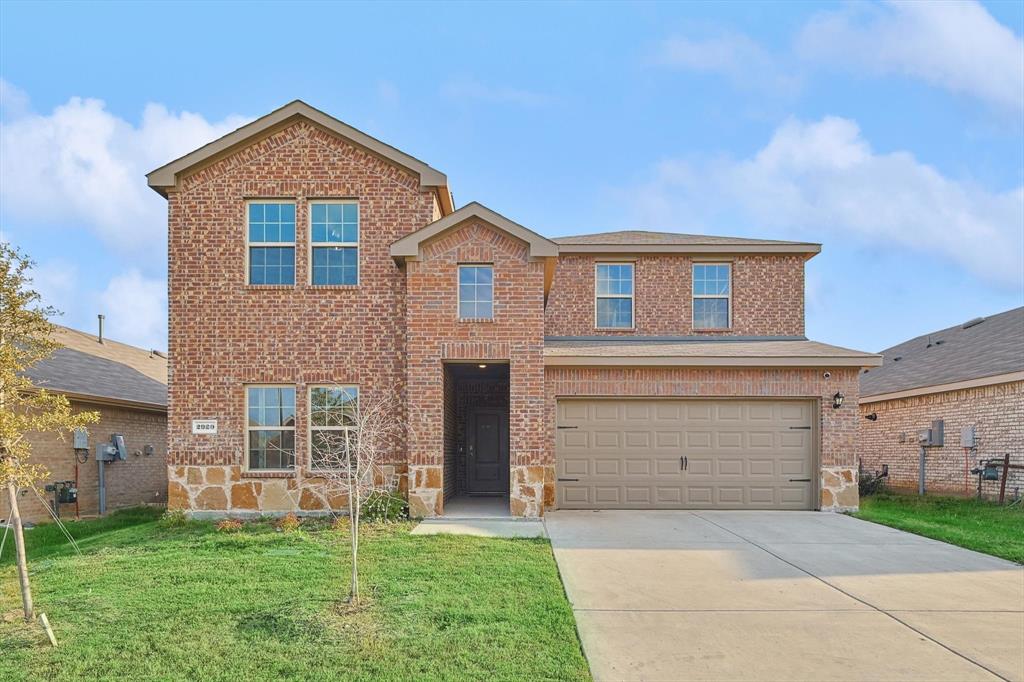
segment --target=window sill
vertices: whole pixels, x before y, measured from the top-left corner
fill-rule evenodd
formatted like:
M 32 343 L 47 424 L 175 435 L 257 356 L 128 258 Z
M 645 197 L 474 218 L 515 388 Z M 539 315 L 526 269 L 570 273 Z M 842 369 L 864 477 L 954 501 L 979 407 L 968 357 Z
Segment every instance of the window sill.
M 726 327 L 722 328 L 707 328 L 693 329 L 694 334 L 709 333 L 713 333 L 730 332 L 734 330 L 730 327 Z
M 636 327 L 593 327 L 594 331 L 598 333 L 606 332 L 617 332 L 621 333 L 624 332 L 631 333 L 636 331 Z
M 310 284 L 306 285 L 307 288 L 316 289 L 347 289 L 352 290 L 357 289 L 361 286 L 357 283 L 355 284 Z
M 257 470 L 253 471 L 242 471 L 240 475 L 243 478 L 293 478 L 297 476 L 296 471 L 274 470 L 268 470 L 264 471 Z
M 274 284 L 244 284 L 244 290 L 256 291 L 279 290 L 294 290 L 298 288 L 296 285 Z
M 477 324 L 475 323 L 493 324 L 495 322 L 494 318 L 458 318 L 457 323 Z

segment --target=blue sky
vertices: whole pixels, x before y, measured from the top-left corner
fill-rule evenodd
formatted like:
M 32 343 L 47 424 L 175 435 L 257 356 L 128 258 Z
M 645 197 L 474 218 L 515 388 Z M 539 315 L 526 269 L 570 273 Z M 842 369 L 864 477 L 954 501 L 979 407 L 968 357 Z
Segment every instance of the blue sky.
M 816 340 L 877 351 L 915 335 L 1024 304 L 1024 4 L 1018 2 L 881 4 L 747 3 L 382 4 L 274 3 L 26 3 L 0 2 L 0 231 L 38 262 L 37 287 L 64 313 L 61 323 L 92 330 L 97 312 L 105 313 L 112 338 L 165 349 L 165 205 L 145 184 L 143 173 L 297 97 L 447 172 L 457 206 L 476 200 L 549 237 L 626 228 L 820 241 L 824 252 L 808 263 L 807 334 Z

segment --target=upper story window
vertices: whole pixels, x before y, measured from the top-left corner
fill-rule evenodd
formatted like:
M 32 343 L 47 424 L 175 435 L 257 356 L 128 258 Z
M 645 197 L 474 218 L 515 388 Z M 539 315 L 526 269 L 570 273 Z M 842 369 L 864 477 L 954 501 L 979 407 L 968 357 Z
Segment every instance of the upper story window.
M 488 264 L 475 264 L 471 265 L 459 265 L 458 309 L 460 319 L 493 319 L 493 266 Z
M 699 263 L 693 265 L 693 329 L 728 329 L 731 325 L 731 264 Z
M 634 263 L 597 263 L 596 268 L 596 327 L 601 328 L 617 328 L 628 329 L 633 327 Z
M 356 285 L 358 280 L 359 208 L 357 202 L 347 201 L 310 202 L 311 283 L 315 285 Z
M 357 430 L 358 386 L 312 386 L 310 390 L 310 419 L 309 423 L 310 435 L 310 466 L 314 469 L 334 469 L 344 467 L 349 450 L 354 447 Z
M 291 285 L 295 284 L 295 204 L 266 201 L 251 201 L 248 205 L 248 284 L 265 285 L 276 284 Z
M 247 449 L 247 469 L 252 470 L 293 470 L 295 462 L 295 388 L 290 386 L 247 386 L 246 391 L 247 427 L 246 445 Z

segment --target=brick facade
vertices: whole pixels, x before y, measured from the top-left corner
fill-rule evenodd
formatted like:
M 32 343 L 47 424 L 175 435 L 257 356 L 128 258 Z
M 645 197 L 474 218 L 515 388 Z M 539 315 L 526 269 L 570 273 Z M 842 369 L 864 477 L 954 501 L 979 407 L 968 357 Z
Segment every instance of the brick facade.
M 516 515 L 537 516 L 554 504 L 554 401 L 558 395 L 775 396 L 821 399 L 822 493 L 824 508 L 856 507 L 856 484 L 850 499 L 856 430 L 856 369 L 833 369 L 830 381 L 817 369 L 544 369 L 544 337 L 606 333 L 594 329 L 594 264 L 598 255 L 555 254 L 554 245 L 538 237 L 550 250 L 533 252 L 532 236 L 487 222 L 477 214 L 419 243 L 416 257 L 391 258 L 390 244 L 441 217 L 438 197 L 413 174 L 300 117 L 182 174 L 166 192 L 169 204 L 169 282 L 170 346 L 168 506 L 214 515 L 272 513 L 295 510 L 315 512 L 345 504 L 324 494 L 321 481 L 308 470 L 308 387 L 317 384 L 356 384 L 363 402 L 390 395 L 406 431 L 391 447 L 386 463 L 417 517 L 443 513 L 445 500 L 460 490 L 459 444 L 464 441 L 464 407 L 445 367 L 454 363 L 508 363 L 510 509 Z M 788 336 L 803 335 L 805 254 L 724 255 L 700 261 L 730 261 L 733 266 L 732 329 L 708 334 Z M 661 254 L 636 256 L 635 335 L 691 335 L 691 255 Z M 245 468 L 245 389 L 247 384 L 281 384 L 296 388 L 295 472 L 248 472 Z M 326 287 L 310 285 L 308 205 L 311 199 L 350 199 L 359 203 L 359 285 Z M 249 286 L 246 271 L 246 200 L 279 199 L 296 203 L 296 285 Z M 494 320 L 459 321 L 457 303 L 459 263 L 493 263 Z M 217 435 L 192 435 L 192 419 L 217 419 Z M 830 396 L 837 390 L 847 394 L 847 407 L 832 411 Z M 545 276 L 554 275 L 545 301 Z
M 105 466 L 107 511 L 133 506 L 167 502 L 167 416 L 159 412 L 72 401 L 72 408 L 75 412 L 96 411 L 100 413 L 100 421 L 89 426 L 88 457 L 84 463 L 77 462 L 71 435 L 67 434 L 63 439 L 56 433 L 35 433 L 28 436 L 32 446 L 32 460 L 50 471 L 50 476 L 37 484 L 48 506 L 53 494 L 42 492 L 43 486 L 53 481 L 78 480 L 79 504 L 61 504 L 62 518 L 74 517 L 76 512 L 82 516 L 95 516 L 98 512 L 98 467 L 95 457 L 96 444 L 109 441 L 111 434 L 118 433 L 124 435 L 129 455 L 127 461 L 110 463 Z M 47 508 L 29 489 L 25 489 L 19 502 L 21 513 L 26 520 L 37 523 L 51 518 Z M 5 494 L 0 501 L 0 518 L 7 519 L 9 506 Z M 146 446 L 153 446 L 153 454 L 146 455 Z
M 981 459 L 1000 458 L 1009 451 L 1013 463 L 1024 465 L 1024 382 L 1009 383 L 860 404 L 860 415 L 877 414 L 879 419 L 873 421 L 862 418 L 859 422 L 858 457 L 866 470 L 877 471 L 887 464 L 889 469 L 888 485 L 894 489 L 917 490 L 919 471 L 919 450 L 916 438 L 918 430 L 928 428 L 934 419 L 944 419 L 944 446 L 926 449 L 926 492 L 973 496 L 977 490 L 977 476 L 968 473 Z M 1024 493 L 1024 470 L 1011 470 L 1007 484 L 1007 495 L 1012 496 Z M 977 448 L 972 451 L 960 447 L 960 430 L 967 425 L 975 425 Z M 989 497 L 998 495 L 999 482 L 985 481 L 982 493 Z
M 546 312 L 546 336 L 626 335 L 746 335 L 799 336 L 804 334 L 804 257 L 792 255 L 759 255 L 698 259 L 685 255 L 643 255 L 628 259 L 634 262 L 634 292 L 635 330 L 596 329 L 595 324 L 595 264 L 617 259 L 588 254 L 567 254 L 559 256 Z M 692 325 L 692 263 L 711 261 L 732 263 L 732 328 L 727 331 L 694 331 Z
M 410 510 L 417 516 L 443 513 L 444 423 L 444 363 L 475 361 L 508 362 L 510 366 L 509 413 L 511 497 L 517 497 L 516 481 L 524 477 L 516 472 L 541 462 L 545 454 L 543 395 L 544 262 L 530 259 L 527 247 L 520 241 L 476 219 L 459 226 L 425 245 L 419 259 L 407 262 L 407 306 L 406 321 L 408 376 Z M 463 263 L 493 263 L 493 321 L 459 321 L 457 307 L 458 264 Z

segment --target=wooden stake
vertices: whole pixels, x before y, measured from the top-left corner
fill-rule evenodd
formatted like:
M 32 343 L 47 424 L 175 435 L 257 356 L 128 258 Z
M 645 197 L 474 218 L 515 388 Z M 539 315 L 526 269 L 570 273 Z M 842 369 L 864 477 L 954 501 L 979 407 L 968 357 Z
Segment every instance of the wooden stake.
M 1010 456 L 1008 452 L 1004 456 L 1003 468 L 1000 486 L 999 497 L 998 501 L 1000 505 L 1004 503 L 1006 485 L 1010 466 Z
M 47 617 L 45 613 L 40 613 L 39 619 L 45 631 L 52 646 L 55 647 L 58 645 L 55 635 L 50 625 Z
M 22 597 L 25 622 L 30 624 L 33 619 L 33 604 L 29 581 L 22 523 L 17 498 L 17 489 L 13 482 L 8 482 L 7 488 L 9 499 L 10 514 L 13 521 L 16 549 L 16 560 Z

